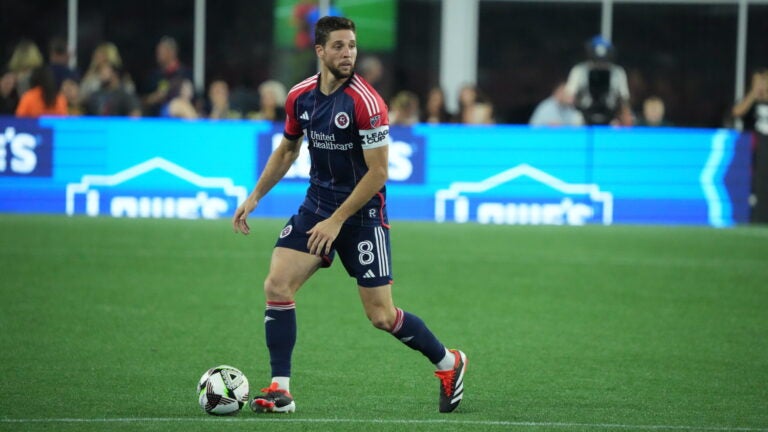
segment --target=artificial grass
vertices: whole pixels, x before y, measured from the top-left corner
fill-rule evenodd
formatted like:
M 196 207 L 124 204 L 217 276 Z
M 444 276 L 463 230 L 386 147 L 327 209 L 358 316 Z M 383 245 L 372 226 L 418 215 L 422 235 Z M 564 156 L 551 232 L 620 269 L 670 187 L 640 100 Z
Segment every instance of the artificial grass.
M 465 399 L 455 414 L 437 414 L 438 384 L 426 359 L 366 322 L 355 288 L 339 262 L 315 275 L 296 298 L 299 329 L 292 384 L 298 412 L 287 417 L 260 417 L 246 410 L 231 418 L 211 418 L 197 406 L 195 386 L 203 371 L 219 363 L 233 364 L 247 374 L 253 392 L 269 383 L 269 367 L 263 332 L 263 282 L 281 220 L 251 219 L 252 233 L 248 238 L 233 234 L 227 221 L 140 220 L 0 214 L 0 360 L 6 375 L 0 382 L 0 430 L 158 430 L 169 431 L 226 430 L 412 430 L 416 431 L 559 430 L 768 430 L 768 229 L 756 227 L 724 229 L 649 226 L 521 227 L 393 222 L 392 236 L 395 304 L 420 316 L 447 346 L 462 348 L 470 358 Z

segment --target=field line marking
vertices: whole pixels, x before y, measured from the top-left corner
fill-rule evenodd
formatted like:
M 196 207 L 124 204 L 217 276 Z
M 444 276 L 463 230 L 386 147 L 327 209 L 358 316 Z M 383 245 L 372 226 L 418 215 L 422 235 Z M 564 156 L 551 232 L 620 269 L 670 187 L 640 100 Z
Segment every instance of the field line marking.
M 716 426 L 666 425 L 650 425 L 628 424 L 560 422 L 541 422 L 474 420 L 452 420 L 430 419 L 419 420 L 397 419 L 352 419 L 338 418 L 334 419 L 322 418 L 248 418 L 226 417 L 147 417 L 142 418 L 42 418 L 0 419 L 0 423 L 98 423 L 187 422 L 271 422 L 294 423 L 330 423 L 407 424 L 446 424 L 486 426 L 521 427 L 550 427 L 567 429 L 572 428 L 605 429 L 650 430 L 658 431 L 667 430 L 698 431 L 743 432 L 768 432 L 768 428 Z

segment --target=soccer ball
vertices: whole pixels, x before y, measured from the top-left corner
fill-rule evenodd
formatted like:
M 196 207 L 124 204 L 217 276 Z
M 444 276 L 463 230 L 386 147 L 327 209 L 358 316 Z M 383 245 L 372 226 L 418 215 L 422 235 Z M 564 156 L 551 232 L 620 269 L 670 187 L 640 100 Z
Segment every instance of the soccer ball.
M 221 365 L 210 369 L 203 374 L 199 381 L 197 389 L 201 408 L 207 413 L 213 415 L 230 415 L 237 414 L 244 405 L 248 402 L 249 388 L 249 384 L 245 375 L 238 369 L 234 367 L 226 365 Z

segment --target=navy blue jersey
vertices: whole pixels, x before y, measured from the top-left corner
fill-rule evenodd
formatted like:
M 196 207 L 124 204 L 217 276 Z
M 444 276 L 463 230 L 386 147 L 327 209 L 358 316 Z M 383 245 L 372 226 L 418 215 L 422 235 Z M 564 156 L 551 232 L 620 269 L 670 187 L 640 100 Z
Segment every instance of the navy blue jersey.
M 299 83 L 290 90 L 285 104 L 286 118 L 284 136 L 294 141 L 303 135 L 307 137 L 311 161 L 310 185 L 301 208 L 324 218 L 329 217 L 349 195 L 368 170 L 362 151 L 390 144 L 387 107 L 378 93 L 362 78 L 355 73 L 331 95 L 324 95 L 319 89 L 319 73 Z M 354 215 L 344 223 L 366 226 L 387 225 L 386 204 L 386 187 L 382 187 L 380 191 Z

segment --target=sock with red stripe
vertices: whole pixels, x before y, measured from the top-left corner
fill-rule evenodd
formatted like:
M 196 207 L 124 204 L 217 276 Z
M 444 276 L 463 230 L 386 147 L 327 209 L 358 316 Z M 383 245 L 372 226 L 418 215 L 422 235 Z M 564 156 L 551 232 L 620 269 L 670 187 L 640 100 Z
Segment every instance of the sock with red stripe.
M 390 333 L 409 347 L 420 352 L 429 359 L 432 363 L 437 364 L 444 358 L 446 351 L 444 346 L 427 327 L 425 323 L 418 317 L 412 314 L 397 308 L 397 317 L 393 328 Z
M 296 340 L 297 330 L 295 308 L 295 302 L 267 302 L 264 321 L 266 336 L 266 344 L 269 351 L 271 368 L 273 377 L 290 377 L 291 373 L 291 361 L 292 353 Z

